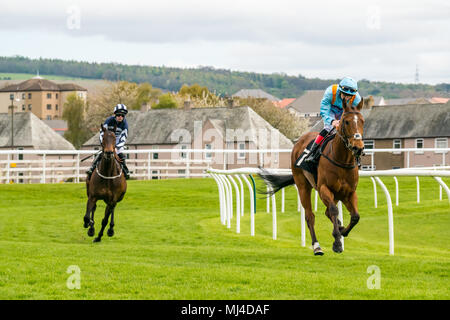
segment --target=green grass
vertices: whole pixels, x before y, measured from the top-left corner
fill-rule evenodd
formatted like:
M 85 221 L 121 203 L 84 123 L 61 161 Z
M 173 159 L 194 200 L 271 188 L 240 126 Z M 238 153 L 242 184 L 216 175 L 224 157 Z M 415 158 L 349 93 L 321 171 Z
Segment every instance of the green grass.
M 27 80 L 32 78 L 36 76 L 36 74 L 18 73 L 1 73 L 0 71 L 0 80 Z M 39 75 L 42 77 L 49 80 L 79 80 L 82 78 L 77 78 L 68 76 L 48 75 Z
M 316 233 L 326 255 L 320 257 L 313 256 L 308 231 L 306 248 L 300 246 L 300 216 L 297 209 L 295 189 L 291 187 L 286 192 L 286 212 L 281 214 L 278 200 L 278 240 L 272 240 L 272 216 L 265 212 L 265 199 L 257 199 L 256 236 L 251 238 L 247 198 L 239 235 L 235 231 L 235 218 L 231 230 L 220 224 L 217 186 L 212 179 L 179 179 L 154 181 L 129 181 L 128 192 L 116 210 L 116 235 L 111 238 L 105 235 L 101 243 L 94 244 L 82 225 L 86 201 L 85 184 L 0 185 L 0 299 L 450 299 L 450 239 L 450 206 L 445 193 L 439 202 L 438 185 L 432 178 L 421 178 L 421 203 L 416 202 L 415 178 L 400 178 L 400 207 L 395 207 L 395 192 L 391 192 L 394 201 L 395 255 L 390 257 L 388 247 L 387 210 L 385 198 L 378 187 L 378 208 L 374 209 L 372 181 L 362 177 L 358 189 L 361 220 L 345 241 L 345 251 L 341 254 L 332 253 L 332 225 L 326 217 L 321 202 L 316 217 Z M 377 265 L 381 272 L 381 288 L 369 290 L 367 286 L 368 266 Z M 81 271 L 81 289 L 69 290 L 66 284 L 71 275 L 66 272 L 70 265 L 77 265 Z M 100 227 L 105 205 L 99 201 L 95 219 L 97 233 Z M 390 190 L 394 190 L 393 178 L 381 178 Z M 344 208 L 344 222 L 348 224 L 349 216 Z M 449 186 L 450 179 L 444 179 Z

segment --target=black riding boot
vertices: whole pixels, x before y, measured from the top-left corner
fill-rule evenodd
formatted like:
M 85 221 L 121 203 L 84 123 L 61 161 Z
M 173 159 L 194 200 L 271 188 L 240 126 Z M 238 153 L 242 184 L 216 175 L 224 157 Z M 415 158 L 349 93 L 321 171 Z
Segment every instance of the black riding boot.
M 126 179 L 128 180 L 130 178 L 129 169 L 127 167 L 126 162 L 126 158 L 124 154 L 121 153 L 119 154 L 118 155 L 121 160 L 121 163 L 124 174 Z
M 97 154 L 89 170 L 86 172 L 88 176 L 88 180 L 90 178 L 97 165 L 101 158 L 102 154 L 101 152 L 98 154 Z
M 315 162 L 317 159 L 318 153 L 319 155 L 318 149 L 319 151 L 320 144 L 318 144 L 314 142 L 311 147 L 309 154 L 305 160 L 307 162 Z

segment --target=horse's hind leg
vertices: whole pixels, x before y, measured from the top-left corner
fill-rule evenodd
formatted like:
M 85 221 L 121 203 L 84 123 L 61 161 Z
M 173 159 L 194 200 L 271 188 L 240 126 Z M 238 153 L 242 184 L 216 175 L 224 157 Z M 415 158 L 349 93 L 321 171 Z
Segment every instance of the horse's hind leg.
M 106 207 L 105 211 L 105 215 L 102 221 L 102 224 L 100 232 L 99 232 L 97 237 L 94 240 L 94 242 L 100 242 L 105 228 L 108 223 L 109 217 L 111 213 L 112 209 L 112 207 L 108 204 Z
M 358 212 L 357 203 L 357 197 L 356 192 L 355 192 L 351 194 L 349 198 L 344 201 L 344 204 L 348 210 L 351 216 L 351 219 L 349 224 L 346 228 L 342 227 L 340 227 L 341 235 L 345 237 L 347 237 L 349 233 L 355 225 L 359 222 L 360 216 Z
M 314 254 L 315 255 L 323 255 L 323 252 L 316 237 L 315 230 L 314 225 L 315 227 L 315 216 L 312 210 L 311 199 L 311 192 L 312 188 L 305 179 L 299 179 L 304 183 L 298 183 L 297 186 L 300 198 L 302 205 L 305 210 L 305 219 L 310 232 Z
M 332 234 L 335 239 L 333 246 L 333 251 L 340 254 L 343 250 L 341 241 L 340 224 L 338 217 L 339 212 L 337 207 L 334 201 L 334 196 L 330 190 L 323 184 L 320 188 L 320 196 L 327 208 L 326 215 L 329 217 L 333 224 L 333 230 Z

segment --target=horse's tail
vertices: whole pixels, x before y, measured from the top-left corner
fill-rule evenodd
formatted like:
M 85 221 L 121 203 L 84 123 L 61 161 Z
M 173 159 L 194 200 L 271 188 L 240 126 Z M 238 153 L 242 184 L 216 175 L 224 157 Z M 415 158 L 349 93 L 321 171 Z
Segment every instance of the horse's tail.
M 258 193 L 270 196 L 274 194 L 283 188 L 291 185 L 295 183 L 292 173 L 291 175 L 289 175 L 273 174 L 268 171 L 264 169 L 260 168 L 261 172 L 257 174 L 259 177 L 264 180 L 266 184 L 270 187 L 269 190 L 259 190 Z

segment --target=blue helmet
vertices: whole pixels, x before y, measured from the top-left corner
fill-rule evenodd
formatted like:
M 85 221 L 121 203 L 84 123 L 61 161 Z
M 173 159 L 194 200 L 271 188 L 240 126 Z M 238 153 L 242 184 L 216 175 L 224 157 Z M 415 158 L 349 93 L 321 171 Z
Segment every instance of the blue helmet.
M 117 104 L 114 109 L 114 114 L 118 114 L 117 113 L 126 115 L 128 112 L 127 107 L 123 104 Z
M 356 95 L 356 93 L 358 90 L 357 82 L 352 78 L 348 77 L 344 77 L 339 84 L 339 88 L 341 92 L 342 92 L 349 95 Z

